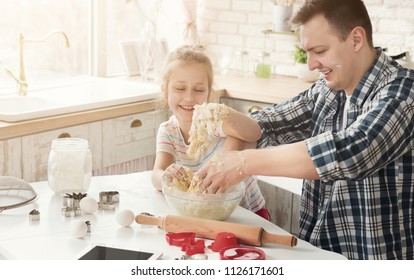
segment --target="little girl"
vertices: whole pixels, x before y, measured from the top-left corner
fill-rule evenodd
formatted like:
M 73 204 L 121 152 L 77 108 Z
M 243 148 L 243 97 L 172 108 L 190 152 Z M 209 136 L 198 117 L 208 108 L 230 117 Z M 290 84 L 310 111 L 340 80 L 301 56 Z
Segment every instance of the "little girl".
M 260 131 L 250 131 L 246 134 L 235 133 L 243 130 L 237 128 L 254 121 L 247 116 L 234 110 L 230 110 L 219 131 L 209 135 L 208 147 L 197 160 L 187 155 L 189 144 L 190 130 L 192 126 L 192 121 L 194 106 L 207 103 L 211 97 L 213 78 L 213 73 L 211 61 L 203 52 L 202 48 L 183 46 L 170 53 L 162 75 L 162 99 L 167 103 L 172 115 L 169 120 L 160 125 L 157 136 L 156 157 L 152 175 L 152 182 L 156 189 L 161 190 L 161 183 L 164 176 L 171 180 L 175 176 L 179 180 L 186 177 L 186 172 L 182 165 L 195 172 L 201 168 L 214 154 L 222 149 L 227 137 L 234 137 L 246 142 L 255 142 L 260 136 Z M 252 211 L 270 221 L 270 214 L 264 206 L 265 202 L 255 177 L 248 177 L 243 180 L 246 187 L 245 195 L 240 203 L 241 206 Z

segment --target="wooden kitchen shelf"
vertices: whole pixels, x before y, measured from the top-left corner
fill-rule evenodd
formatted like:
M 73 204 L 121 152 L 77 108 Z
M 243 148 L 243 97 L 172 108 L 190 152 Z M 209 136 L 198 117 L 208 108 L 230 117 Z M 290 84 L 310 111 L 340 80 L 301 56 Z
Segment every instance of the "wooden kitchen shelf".
M 269 29 L 267 30 L 263 30 L 262 33 L 266 35 L 286 35 L 295 36 L 299 36 L 299 33 L 298 32 L 290 31 L 282 32 L 270 30 Z

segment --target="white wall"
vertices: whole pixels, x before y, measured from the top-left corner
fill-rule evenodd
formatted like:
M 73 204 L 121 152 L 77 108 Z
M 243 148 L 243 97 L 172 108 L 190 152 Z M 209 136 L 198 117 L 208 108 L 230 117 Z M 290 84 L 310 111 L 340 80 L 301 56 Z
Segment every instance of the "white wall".
M 224 73 L 236 50 L 245 47 L 250 51 L 251 60 L 253 65 L 257 51 L 263 50 L 265 36 L 262 31 L 268 28 L 272 18 L 272 1 L 268 0 L 200 0 L 200 6 L 198 20 L 198 26 L 201 43 L 206 46 L 209 53 L 217 67 L 216 71 L 220 71 Z M 371 16 L 374 34 L 374 46 L 387 47 L 391 56 L 408 50 L 414 57 L 414 24 L 412 24 L 414 17 L 414 1 L 410 0 L 364 0 L 368 10 Z M 285 35 L 269 35 L 266 41 L 266 50 L 271 52 L 272 62 L 276 74 L 295 75 L 294 62 L 292 55 L 294 45 L 298 40 L 297 36 Z M 297 9 L 304 0 L 297 0 L 293 10 Z

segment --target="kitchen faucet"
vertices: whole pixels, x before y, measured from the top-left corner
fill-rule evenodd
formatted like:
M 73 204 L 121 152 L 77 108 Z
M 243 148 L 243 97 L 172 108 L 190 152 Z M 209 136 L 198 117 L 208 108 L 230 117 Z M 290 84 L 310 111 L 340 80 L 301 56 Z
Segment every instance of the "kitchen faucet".
M 23 96 L 27 96 L 28 86 L 25 73 L 24 62 L 23 48 L 25 41 L 26 43 L 37 42 L 41 42 L 45 41 L 51 36 L 55 34 L 60 34 L 64 37 L 66 49 L 70 47 L 68 36 L 63 32 L 61 31 L 55 31 L 48 34 L 48 35 L 43 38 L 39 39 L 25 39 L 22 33 L 20 33 L 18 38 L 19 48 L 19 61 L 20 59 L 19 66 L 20 66 L 19 71 L 19 77 L 17 78 L 10 70 L 6 68 L 5 71 L 17 82 L 18 88 L 18 95 Z

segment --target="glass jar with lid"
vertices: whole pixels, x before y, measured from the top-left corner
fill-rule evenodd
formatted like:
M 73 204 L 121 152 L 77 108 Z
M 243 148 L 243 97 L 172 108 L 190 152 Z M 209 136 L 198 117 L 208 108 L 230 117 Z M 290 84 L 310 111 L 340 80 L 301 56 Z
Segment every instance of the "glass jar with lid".
M 270 78 L 272 73 L 271 69 L 270 58 L 270 53 L 268 52 L 259 52 L 257 56 L 256 71 L 256 76 L 259 78 Z
M 238 76 L 245 76 L 248 74 L 249 70 L 249 52 L 246 50 L 241 49 L 236 51 L 235 56 L 234 66 L 235 74 Z
M 88 141 L 80 138 L 59 138 L 52 141 L 51 149 L 48 160 L 48 182 L 51 189 L 57 193 L 84 193 L 89 189 L 92 173 L 92 158 Z

